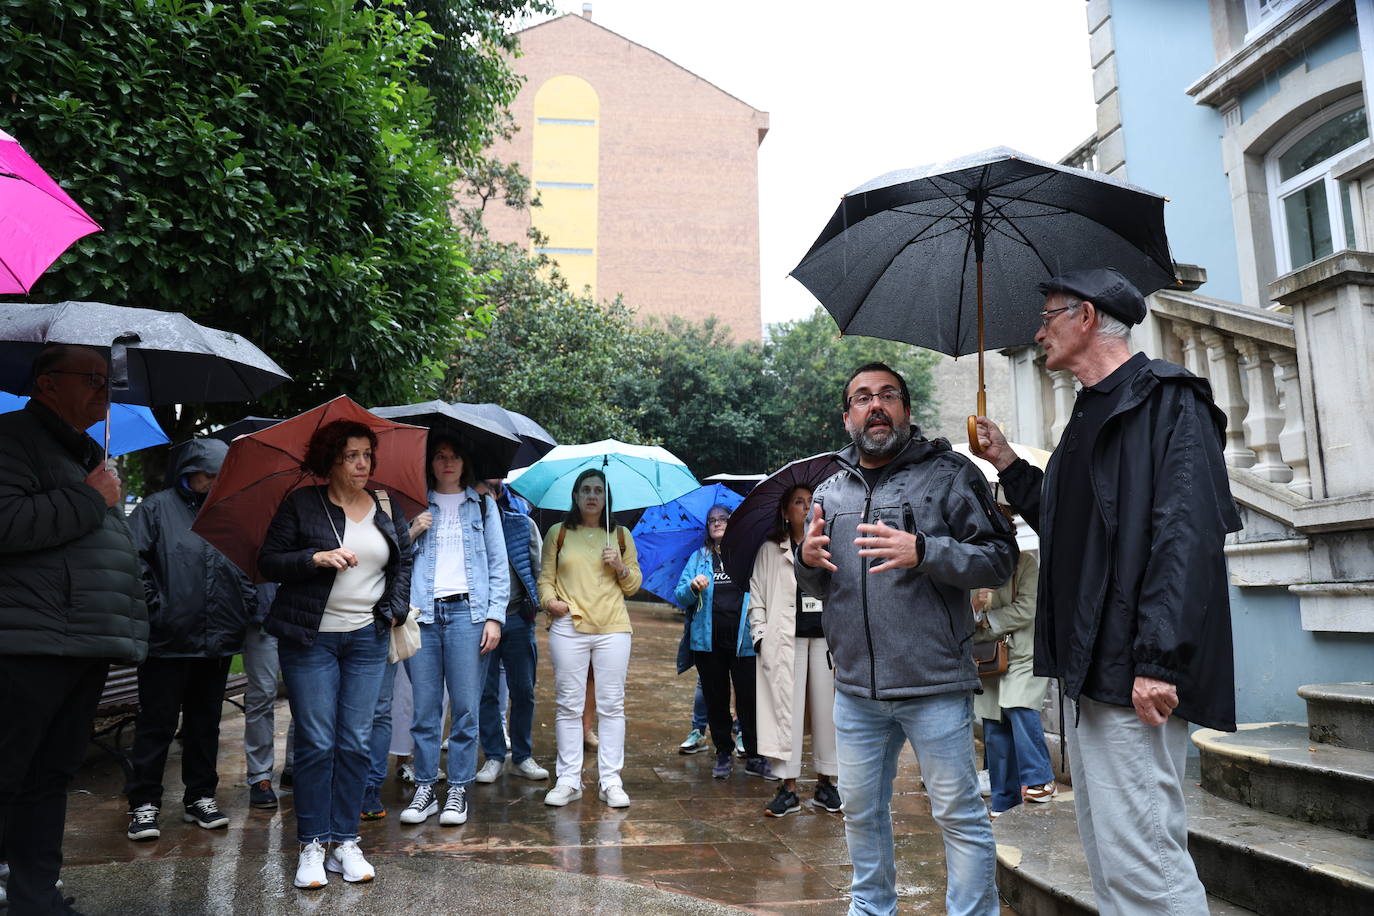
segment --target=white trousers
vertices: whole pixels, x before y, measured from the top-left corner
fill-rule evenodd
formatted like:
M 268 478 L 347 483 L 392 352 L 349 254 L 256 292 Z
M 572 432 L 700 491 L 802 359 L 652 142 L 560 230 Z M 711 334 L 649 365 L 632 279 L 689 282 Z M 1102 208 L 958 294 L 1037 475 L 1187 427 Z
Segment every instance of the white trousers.
M 631 648 L 631 633 L 583 634 L 575 630 L 567 615 L 555 620 L 549 632 L 549 649 L 554 670 L 556 702 L 557 784 L 580 788 L 583 763 L 583 738 L 582 715 L 586 698 L 587 671 L 590 666 L 595 676 L 595 701 L 598 720 L 598 763 L 600 788 L 622 785 L 625 734 L 624 691 Z
M 1147 726 L 1139 720 L 1133 708 L 1114 706 L 1081 697 L 1077 705 L 1077 725 L 1071 700 L 1066 719 L 1076 818 L 1101 916 L 1205 916 L 1208 912 L 1205 892 L 1187 848 L 1187 820 L 1183 792 L 1184 768 L 1188 738 L 1188 723 L 1172 715 L 1163 726 Z
M 838 775 L 836 736 L 833 713 L 835 691 L 833 674 L 827 660 L 827 644 L 824 638 L 796 637 L 795 642 L 795 656 L 793 664 L 792 733 L 791 755 L 786 761 L 770 757 L 772 773 L 782 779 L 795 779 L 800 777 L 804 728 L 809 716 L 814 769 L 820 774 L 833 777 Z

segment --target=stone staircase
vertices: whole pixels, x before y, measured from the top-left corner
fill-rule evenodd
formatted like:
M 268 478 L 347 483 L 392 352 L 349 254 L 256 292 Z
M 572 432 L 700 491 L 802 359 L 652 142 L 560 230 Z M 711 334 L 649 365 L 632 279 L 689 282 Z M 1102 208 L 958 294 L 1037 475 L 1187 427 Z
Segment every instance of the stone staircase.
M 1212 916 L 1255 913 L 1261 916 L 1345 916 L 1374 912 L 1374 683 L 1304 686 L 1298 691 L 1308 706 L 1308 723 L 1244 724 L 1234 734 L 1200 729 L 1192 737 L 1200 752 L 1197 784 L 1188 780 L 1189 848 L 1208 891 Z M 993 827 L 998 844 L 998 883 L 1005 900 L 1022 916 L 1097 913 L 1073 815 L 1072 792 L 1062 792 L 1052 804 L 1036 806 L 1023 805 L 999 818 Z

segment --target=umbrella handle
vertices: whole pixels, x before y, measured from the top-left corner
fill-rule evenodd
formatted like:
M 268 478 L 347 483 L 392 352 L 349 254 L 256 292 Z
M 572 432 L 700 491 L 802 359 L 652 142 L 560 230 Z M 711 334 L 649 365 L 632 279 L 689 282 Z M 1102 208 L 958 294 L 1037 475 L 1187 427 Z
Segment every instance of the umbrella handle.
M 971 453 L 975 455 L 982 455 L 982 450 L 978 438 L 976 420 L 978 416 L 986 416 L 986 391 L 980 390 L 977 395 L 977 414 L 967 416 L 967 434 Z

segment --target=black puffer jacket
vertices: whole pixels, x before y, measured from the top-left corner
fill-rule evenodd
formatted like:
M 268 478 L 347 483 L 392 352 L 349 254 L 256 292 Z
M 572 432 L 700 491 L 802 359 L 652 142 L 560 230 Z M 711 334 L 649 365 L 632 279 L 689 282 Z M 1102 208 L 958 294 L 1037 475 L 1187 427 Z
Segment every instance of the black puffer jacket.
M 1116 389 L 1111 414 L 1090 446 L 1089 486 L 1101 513 L 1088 535 L 1077 590 L 1071 595 L 1052 594 L 1057 455 L 1043 473 L 1019 459 L 1000 476 L 1010 501 L 1042 538 L 1035 648 L 1035 674 L 1061 679 L 1065 693 L 1076 700 L 1081 694 L 1106 703 L 1130 707 L 1134 677 L 1145 675 L 1175 684 L 1180 699 L 1176 713 L 1188 722 L 1216 729 L 1235 730 L 1235 698 L 1228 580 L 1223 550 L 1225 533 L 1241 528 L 1222 455 L 1225 418 L 1212 402 L 1210 384 L 1172 363 L 1154 359 Z M 1070 657 L 1056 658 L 1056 628 L 1069 628 Z
M 270 526 L 257 562 L 262 575 L 281 584 L 263 626 L 269 634 L 307 646 L 314 642 L 337 571 L 316 567 L 311 559 L 315 553 L 340 547 L 335 531 L 342 533 L 347 522 L 343 509 L 328 499 L 325 485 L 298 488 L 283 501 Z M 378 630 L 384 632 L 394 620 L 403 622 L 408 614 L 412 563 L 408 523 L 393 500 L 390 506 L 393 518 L 389 520 L 379 505 L 373 519 L 390 546 L 383 594 L 373 611 Z
M 228 447 L 217 439 L 195 439 L 179 447 L 175 457 L 174 486 L 151 495 L 138 506 L 128 520 L 142 561 L 150 627 L 150 656 L 166 658 L 187 657 L 211 658 L 232 655 L 242 650 L 246 624 L 255 609 L 256 595 L 250 583 L 234 564 L 190 528 L 206 497 L 185 487 L 185 476 L 197 471 L 218 473 Z
M 148 624 L 137 557 L 121 507 L 107 507 L 102 496 L 83 481 L 101 459 L 101 450 L 90 437 L 74 429 L 43 404 L 31 400 L 22 410 L 0 415 L 0 653 L 109 659 L 126 664 L 139 664 L 147 654 Z

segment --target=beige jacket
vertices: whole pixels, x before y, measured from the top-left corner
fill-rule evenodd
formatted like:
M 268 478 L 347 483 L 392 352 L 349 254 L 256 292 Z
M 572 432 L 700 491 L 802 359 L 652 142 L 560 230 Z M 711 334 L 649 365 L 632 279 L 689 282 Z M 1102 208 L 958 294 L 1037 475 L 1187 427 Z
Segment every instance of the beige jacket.
M 758 552 L 750 579 L 748 621 L 751 642 L 761 642 L 756 667 L 757 750 L 760 755 L 785 760 L 791 758 L 794 741 L 800 741 L 803 733 L 804 711 L 793 711 L 797 581 L 793 569 L 793 554 L 788 544 L 769 540 L 763 543 Z
M 1001 721 L 1001 708 L 1027 708 L 1039 711 L 1044 702 L 1049 680 L 1033 675 L 1034 631 L 1038 577 L 1038 563 L 1034 555 L 1022 551 L 1012 579 L 994 592 L 987 615 L 991 627 L 976 629 L 975 640 L 981 642 L 1006 635 L 1008 642 L 1008 671 L 1001 676 L 981 678 L 983 693 L 975 696 L 975 717 Z

